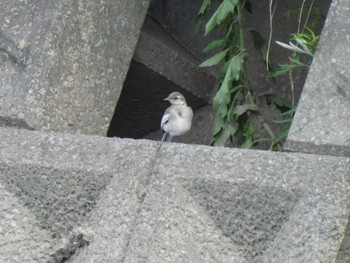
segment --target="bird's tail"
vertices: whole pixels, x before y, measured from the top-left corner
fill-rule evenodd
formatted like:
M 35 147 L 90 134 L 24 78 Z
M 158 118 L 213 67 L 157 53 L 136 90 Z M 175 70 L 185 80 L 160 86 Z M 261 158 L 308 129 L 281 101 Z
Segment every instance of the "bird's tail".
M 166 132 L 165 134 L 164 132 L 161 142 L 171 142 L 172 140 L 172 136 L 168 133 Z

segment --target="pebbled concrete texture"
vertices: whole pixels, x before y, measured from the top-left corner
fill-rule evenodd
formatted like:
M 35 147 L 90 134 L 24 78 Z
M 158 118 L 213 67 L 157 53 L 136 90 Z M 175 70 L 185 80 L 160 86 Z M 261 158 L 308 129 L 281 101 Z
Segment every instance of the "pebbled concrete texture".
M 15 193 L 7 191 L 5 186 L 1 182 L 0 187 L 0 244 L 0 262 L 45 262 L 49 255 L 49 252 L 57 242 L 51 235 L 50 232 L 37 225 L 37 220 L 28 208 L 17 197 Z M 0 172 L 0 176 L 3 177 L 3 172 Z
M 294 120 L 291 127 L 285 147 L 288 150 L 293 151 L 346 156 L 350 157 L 350 105 L 349 101 L 350 95 L 350 67 L 348 59 L 350 55 L 350 30 L 348 26 L 350 22 L 350 18 L 348 15 L 350 7 L 350 2 L 346 1 L 333 0 L 328 15 L 315 56 L 304 87 Z
M 0 129 L 1 136 L 0 147 L 0 182 L 4 189 L 17 198 L 17 217 L 12 216 L 12 211 L 4 211 L 3 220 L 10 216 L 13 221 L 13 236 L 19 236 L 23 228 L 29 231 L 37 231 L 38 237 L 30 238 L 33 234 L 26 236 L 28 245 L 9 255 L 5 246 L 0 254 L 0 259 L 12 258 L 3 262 L 47 262 L 43 260 L 38 261 L 41 256 L 52 262 L 61 262 L 68 259 L 80 249 L 90 243 L 89 224 L 86 223 L 93 213 L 97 217 L 96 221 L 100 222 L 104 220 L 109 223 L 93 226 L 103 236 L 103 227 L 108 227 L 108 234 L 110 238 L 105 240 L 108 244 L 113 238 L 114 253 L 121 254 L 127 243 L 127 239 L 132 229 L 132 220 L 136 213 L 138 204 L 142 198 L 147 180 L 151 162 L 154 158 L 155 150 L 155 144 L 151 142 L 125 141 L 118 139 L 109 139 L 96 136 L 77 136 L 38 132 L 14 129 Z M 101 193 L 114 186 L 112 194 L 107 193 L 100 198 L 104 204 L 96 206 Z M 4 241 L 8 240 L 7 233 L 5 229 L 0 240 Z M 47 235 L 36 245 L 37 238 Z M 24 244 L 17 241 L 16 247 Z M 3 206 L 8 205 L 5 198 Z M 99 209 L 103 210 L 105 214 L 99 213 Z M 25 260 L 31 256 L 33 260 Z M 112 228 L 113 224 L 119 228 Z M 81 225 L 87 228 L 80 229 Z M 28 216 L 22 211 L 27 211 Z M 31 220 L 25 219 L 30 216 Z
M 164 144 L 161 149 L 150 187 L 152 189 L 146 197 L 139 221 L 130 244 L 126 262 L 300 262 L 334 262 L 344 233 L 348 215 L 349 193 L 349 184 L 347 180 L 350 159 L 300 154 L 291 154 L 204 147 L 178 144 Z
M 7 246 L 0 248 L 0 259 L 23 262 L 53 262 L 284 262 L 334 262 L 345 231 L 348 216 L 349 194 L 349 159 L 340 157 L 324 156 L 296 153 L 279 153 L 168 143 L 162 144 L 146 140 L 127 140 L 87 136 L 40 132 L 9 128 L 0 128 L 0 184 L 4 190 L 0 209 L 4 211 L 0 218 L 3 222 L 10 217 L 9 225 L 14 237 L 24 232 L 25 240 L 15 242 L 16 247 L 25 244 L 23 248 L 10 254 Z M 0 230 L 0 240 L 5 244 L 10 237 Z
M 0 4 L 0 15 L 3 19 L 0 24 L 0 123 L 9 119 L 18 127 L 30 127 L 37 130 L 106 135 L 123 84 L 148 6 L 149 0 L 137 1 L 85 1 L 61 1 L 57 2 L 25 1 L 12 2 L 4 1 Z

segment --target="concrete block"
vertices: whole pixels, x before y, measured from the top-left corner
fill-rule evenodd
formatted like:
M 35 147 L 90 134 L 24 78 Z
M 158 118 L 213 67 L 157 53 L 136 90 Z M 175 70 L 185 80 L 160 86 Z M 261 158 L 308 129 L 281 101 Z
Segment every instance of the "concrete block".
M 168 143 L 162 145 L 151 181 L 150 190 L 145 199 L 138 223 L 133 234 L 125 262 L 303 262 L 334 262 L 345 231 L 348 216 L 349 194 L 348 170 L 350 160 L 345 158 L 298 154 L 291 154 L 185 145 Z
M 5 212 L 0 218 L 1 222 L 10 217 L 15 219 L 17 226 L 12 226 L 11 237 L 7 237 L 7 228 L 0 232 L 0 242 L 5 244 L 8 240 L 27 235 L 23 241 L 16 241 L 15 245 L 26 245 L 23 249 L 12 255 L 7 254 L 10 248 L 4 246 L 0 252 L 0 257 L 10 259 L 1 262 L 21 262 L 60 262 L 68 259 L 75 255 L 87 245 L 96 257 L 119 259 L 123 257 L 134 225 L 134 219 L 137 215 L 139 207 L 143 200 L 155 155 L 157 145 L 149 141 L 131 141 L 105 138 L 97 136 L 80 136 L 13 129 L 0 129 L 0 182 L 8 192 L 19 200 L 16 207 L 6 209 L 11 205 L 4 197 L 0 208 Z M 39 261 L 42 256 L 47 260 Z M 110 249 L 114 253 L 107 253 Z M 34 261 L 23 260 L 28 258 Z
M 150 0 L 136 1 L 89 1 L 72 1 L 47 2 L 37 1 L 0 2 L 0 17 L 2 17 L 0 35 L 0 119 L 0 123 L 11 123 L 19 127 L 29 127 L 36 130 L 106 135 L 134 50 L 148 6 Z
M 350 30 L 349 26 L 350 20 L 348 13 L 350 6 L 350 2 L 345 1 L 333 0 L 328 15 L 314 59 L 304 87 L 294 120 L 291 127 L 285 147 L 288 150 L 293 151 L 335 155 L 350 156 L 350 105 L 349 101 L 350 93 L 350 67 L 348 59 L 350 55 Z
M 280 153 L 168 143 L 161 144 L 145 140 L 127 140 L 90 136 L 49 133 L 9 128 L 0 128 L 0 171 L 1 209 L 0 224 L 6 228 L 0 228 L 0 259 L 8 262 L 165 262 L 334 262 L 344 235 L 349 214 L 350 197 L 348 172 L 350 163 L 349 158 L 297 153 Z M 14 247 L 6 246 L 13 241 Z

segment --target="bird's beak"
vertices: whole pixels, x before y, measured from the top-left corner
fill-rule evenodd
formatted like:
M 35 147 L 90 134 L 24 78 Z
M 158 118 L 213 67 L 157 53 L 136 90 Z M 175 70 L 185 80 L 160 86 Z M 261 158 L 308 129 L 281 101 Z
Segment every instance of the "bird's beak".
M 164 101 L 169 101 L 170 100 L 168 96 L 167 98 L 164 99 Z

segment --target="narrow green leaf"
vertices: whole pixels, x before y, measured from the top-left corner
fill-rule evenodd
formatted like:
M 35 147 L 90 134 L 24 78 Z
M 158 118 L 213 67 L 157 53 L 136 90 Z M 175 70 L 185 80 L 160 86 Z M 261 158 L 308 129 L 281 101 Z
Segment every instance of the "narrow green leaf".
M 203 2 L 201 6 L 198 14 L 201 15 L 205 14 L 209 7 L 210 7 L 212 0 L 203 0 Z
M 198 66 L 201 67 L 208 67 L 213 66 L 217 64 L 224 59 L 227 54 L 229 50 L 229 48 L 218 53 L 206 60 Z
M 253 146 L 254 142 L 250 139 L 248 140 L 246 140 L 242 145 L 241 143 L 241 148 L 245 149 L 249 149 Z
M 227 105 L 228 104 L 230 100 L 229 83 L 229 71 L 227 71 L 224 79 L 220 86 L 218 91 L 215 96 L 213 100 L 213 107 L 216 109 L 218 109 L 220 105 L 225 104 L 223 105 Z
M 309 65 L 302 62 L 301 62 L 299 57 L 290 57 L 289 59 L 295 66 L 302 67 L 309 67 Z
M 203 22 L 204 18 L 203 16 L 205 15 L 198 15 L 195 21 L 195 29 L 196 33 L 198 33 L 201 26 Z
M 208 52 L 208 51 L 220 46 L 226 44 L 227 42 L 227 40 L 225 39 L 219 39 L 215 40 L 208 44 L 203 50 L 203 52 Z
M 230 80 L 238 80 L 240 76 L 240 74 L 242 70 L 242 66 L 244 61 L 245 54 L 246 53 L 242 52 L 237 55 L 233 57 L 228 69 L 229 72 L 230 70 Z
M 259 107 L 257 105 L 253 104 L 246 104 L 244 105 L 240 105 L 236 106 L 236 107 L 233 112 L 233 114 L 237 116 L 238 117 L 245 113 L 245 112 L 249 111 L 253 111 L 257 112 L 259 111 Z
M 301 48 L 300 48 L 291 42 L 288 43 L 290 44 L 281 43 L 283 42 L 276 41 L 276 43 L 284 48 L 288 49 L 289 50 L 294 51 L 298 53 L 306 54 L 312 56 L 313 56 L 313 55 L 309 49 L 305 50 Z
M 221 104 L 217 111 L 218 113 L 218 115 L 219 113 L 222 119 L 223 117 L 223 119 L 227 116 L 228 108 L 226 104 Z
M 293 116 L 295 114 L 297 106 L 296 108 L 295 104 L 294 106 L 292 106 L 289 110 L 282 113 L 280 114 L 283 116 Z
M 195 31 L 198 32 L 199 32 L 200 27 L 202 24 L 204 19 L 204 15 L 205 15 L 209 8 L 212 3 L 212 0 L 203 0 L 203 2 L 199 10 L 197 17 L 195 21 Z
M 236 122 L 228 122 L 223 129 L 217 138 L 215 139 L 214 146 L 224 146 L 226 142 L 230 137 L 234 135 L 238 128 L 238 123 Z
M 230 13 L 233 13 L 236 6 L 238 2 L 238 0 L 224 0 L 215 12 L 207 23 L 206 26 L 205 32 L 205 36 L 209 34 L 215 27 L 216 26 L 221 24 L 227 17 Z
M 220 112 L 218 111 L 217 110 L 216 116 L 214 122 L 213 132 L 213 136 L 215 136 L 221 131 L 224 126 L 224 119 L 220 116 Z
M 280 124 L 287 124 L 292 122 L 292 118 L 287 118 L 289 119 L 274 120 L 272 120 L 273 123 Z
M 288 136 L 289 130 L 289 128 L 288 128 L 284 130 L 280 133 L 278 135 L 276 139 L 278 141 L 280 141 L 284 139 Z
M 213 105 L 216 110 L 219 106 L 219 105 L 223 104 L 227 105 L 229 103 L 232 90 L 231 91 L 230 83 L 234 80 L 238 80 L 241 72 L 245 54 L 242 52 L 232 58 L 231 59 L 224 78 L 219 89 L 219 90 L 215 96 L 213 101 Z

